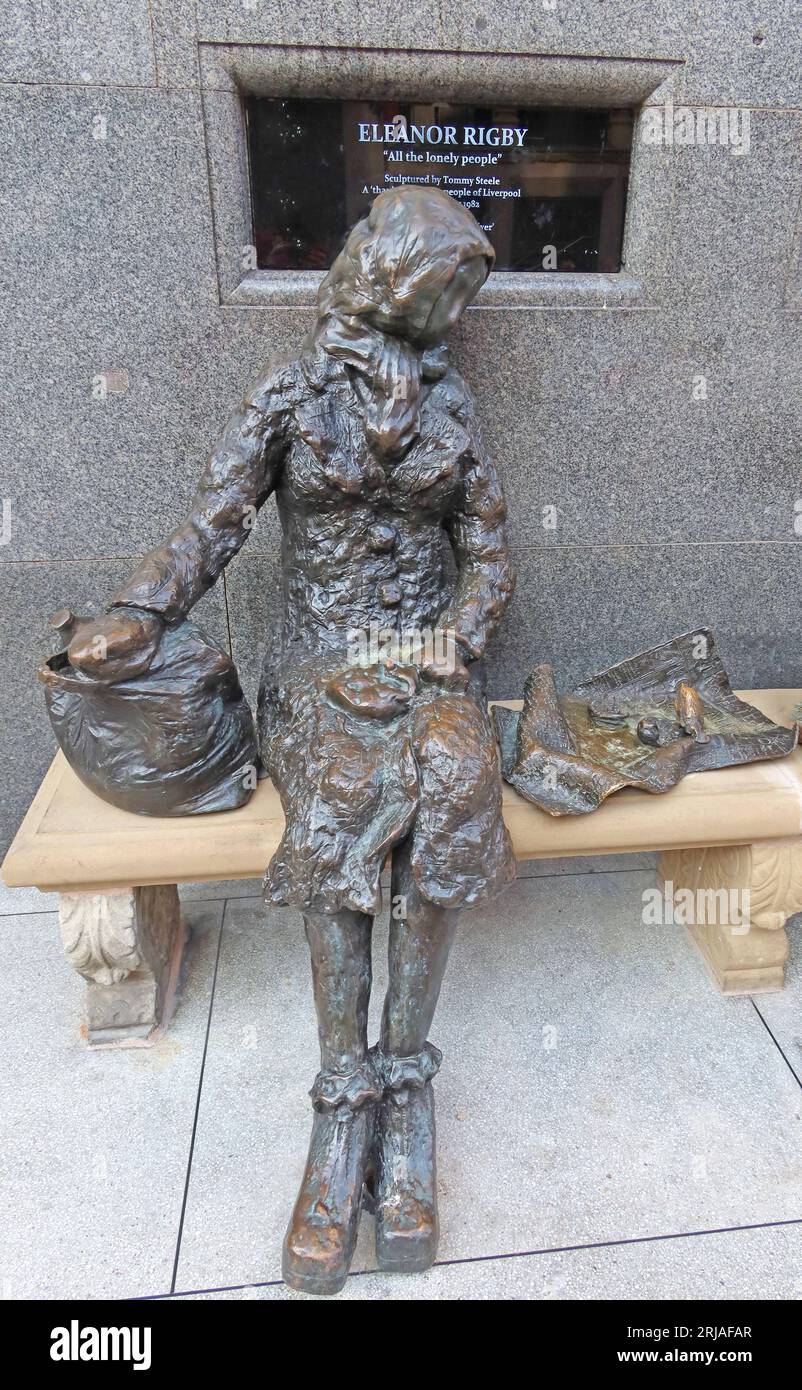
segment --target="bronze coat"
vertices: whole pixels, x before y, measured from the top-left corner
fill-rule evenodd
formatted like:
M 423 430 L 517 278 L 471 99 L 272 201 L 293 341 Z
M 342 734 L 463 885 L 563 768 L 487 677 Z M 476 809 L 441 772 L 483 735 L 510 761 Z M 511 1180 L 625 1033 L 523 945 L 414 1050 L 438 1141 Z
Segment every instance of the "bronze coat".
M 275 492 L 282 528 L 282 622 L 279 652 L 267 655 L 258 713 L 263 759 L 281 794 L 288 825 L 267 874 L 267 893 L 275 901 L 299 906 L 375 912 L 380 904 L 379 875 L 389 849 L 411 834 L 413 874 L 424 897 L 442 907 L 473 903 L 514 877 L 514 859 L 501 815 L 501 784 L 496 747 L 482 696 L 478 664 L 464 694 L 424 680 L 378 719 L 349 704 L 348 682 L 397 678 L 380 671 L 361 675 L 352 669 L 355 633 L 450 629 L 470 661 L 480 658 L 513 592 L 514 578 L 506 543 L 504 498 L 496 470 L 485 451 L 468 390 L 441 347 L 426 352 L 402 336 L 417 313 L 463 259 L 490 252 L 474 220 L 449 198 L 448 225 L 427 218 L 433 193 L 405 189 L 400 213 L 398 193 L 381 195 L 367 221 L 357 226 L 321 290 L 319 325 L 299 359 L 272 365 L 232 420 L 210 457 L 186 522 L 147 558 L 111 602 L 160 613 L 169 624 L 182 619 L 247 539 L 256 511 Z M 360 298 L 360 275 L 366 264 L 374 302 Z

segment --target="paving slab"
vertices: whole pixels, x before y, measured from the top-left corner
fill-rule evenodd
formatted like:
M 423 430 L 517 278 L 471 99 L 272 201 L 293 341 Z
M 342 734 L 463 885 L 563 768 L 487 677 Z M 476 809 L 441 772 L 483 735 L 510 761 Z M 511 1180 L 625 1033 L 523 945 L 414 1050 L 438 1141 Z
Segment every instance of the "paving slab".
M 715 993 L 691 942 L 679 928 L 642 925 L 642 892 L 654 884 L 651 871 L 519 880 L 501 904 L 465 915 L 432 1034 L 446 1057 L 437 1083 L 442 1260 L 456 1259 L 790 1219 L 802 1215 L 801 1091 L 749 999 L 725 999 Z M 179 1289 L 262 1282 L 280 1277 L 280 1244 L 302 1170 L 310 1120 L 307 1091 L 317 1068 L 316 1034 L 305 942 L 298 916 L 243 901 L 228 906 L 178 1275 Z M 385 929 L 378 927 L 373 1032 L 375 1036 L 384 976 Z M 354 1269 L 371 1267 L 371 1221 L 365 1218 Z
M 83 983 L 63 957 L 55 914 L 25 914 L 0 920 L 4 1028 L 0 1099 L 3 1127 L 0 1191 L 0 1277 L 5 1298 L 19 1299 L 124 1297 L 170 1289 L 223 904 L 199 902 L 184 906 L 193 933 L 183 994 L 168 1033 L 151 1049 L 90 1051 L 82 1037 Z
M 58 893 L 44 893 L 33 887 L 8 887 L 0 880 L 0 916 L 14 916 L 31 913 L 42 914 L 58 910 Z

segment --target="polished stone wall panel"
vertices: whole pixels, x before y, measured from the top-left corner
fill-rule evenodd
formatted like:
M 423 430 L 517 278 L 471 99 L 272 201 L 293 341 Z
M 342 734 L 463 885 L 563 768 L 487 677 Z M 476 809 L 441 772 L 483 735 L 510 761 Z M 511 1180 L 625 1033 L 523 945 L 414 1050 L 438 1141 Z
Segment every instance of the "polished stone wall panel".
M 105 0 L 101 6 L 94 0 L 70 0 L 69 6 L 58 0 L 0 0 L 0 82 L 111 83 L 146 87 L 154 81 L 155 70 L 147 0 Z

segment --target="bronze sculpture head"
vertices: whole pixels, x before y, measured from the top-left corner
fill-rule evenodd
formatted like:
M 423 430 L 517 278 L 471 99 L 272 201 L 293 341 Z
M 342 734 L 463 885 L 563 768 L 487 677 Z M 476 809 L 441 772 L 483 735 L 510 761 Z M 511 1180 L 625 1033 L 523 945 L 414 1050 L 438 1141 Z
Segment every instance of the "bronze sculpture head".
M 435 354 L 485 281 L 494 261 L 494 250 L 469 210 L 438 189 L 406 186 L 379 194 L 367 217 L 355 225 L 320 288 L 318 296 L 318 319 L 311 341 L 338 359 L 355 364 L 372 381 L 373 397 L 368 406 L 368 427 L 378 448 L 387 453 L 404 446 L 415 428 L 422 356 Z
M 432 347 L 442 341 L 486 278 L 495 258 L 494 250 L 471 213 L 449 195 L 437 189 L 407 186 L 382 193 L 374 202 L 367 217 L 355 225 L 320 288 L 318 296 L 319 325 L 330 316 L 358 331 L 360 320 L 381 331 Z M 431 325 L 432 310 L 445 294 L 459 289 L 463 298 L 453 314 Z

